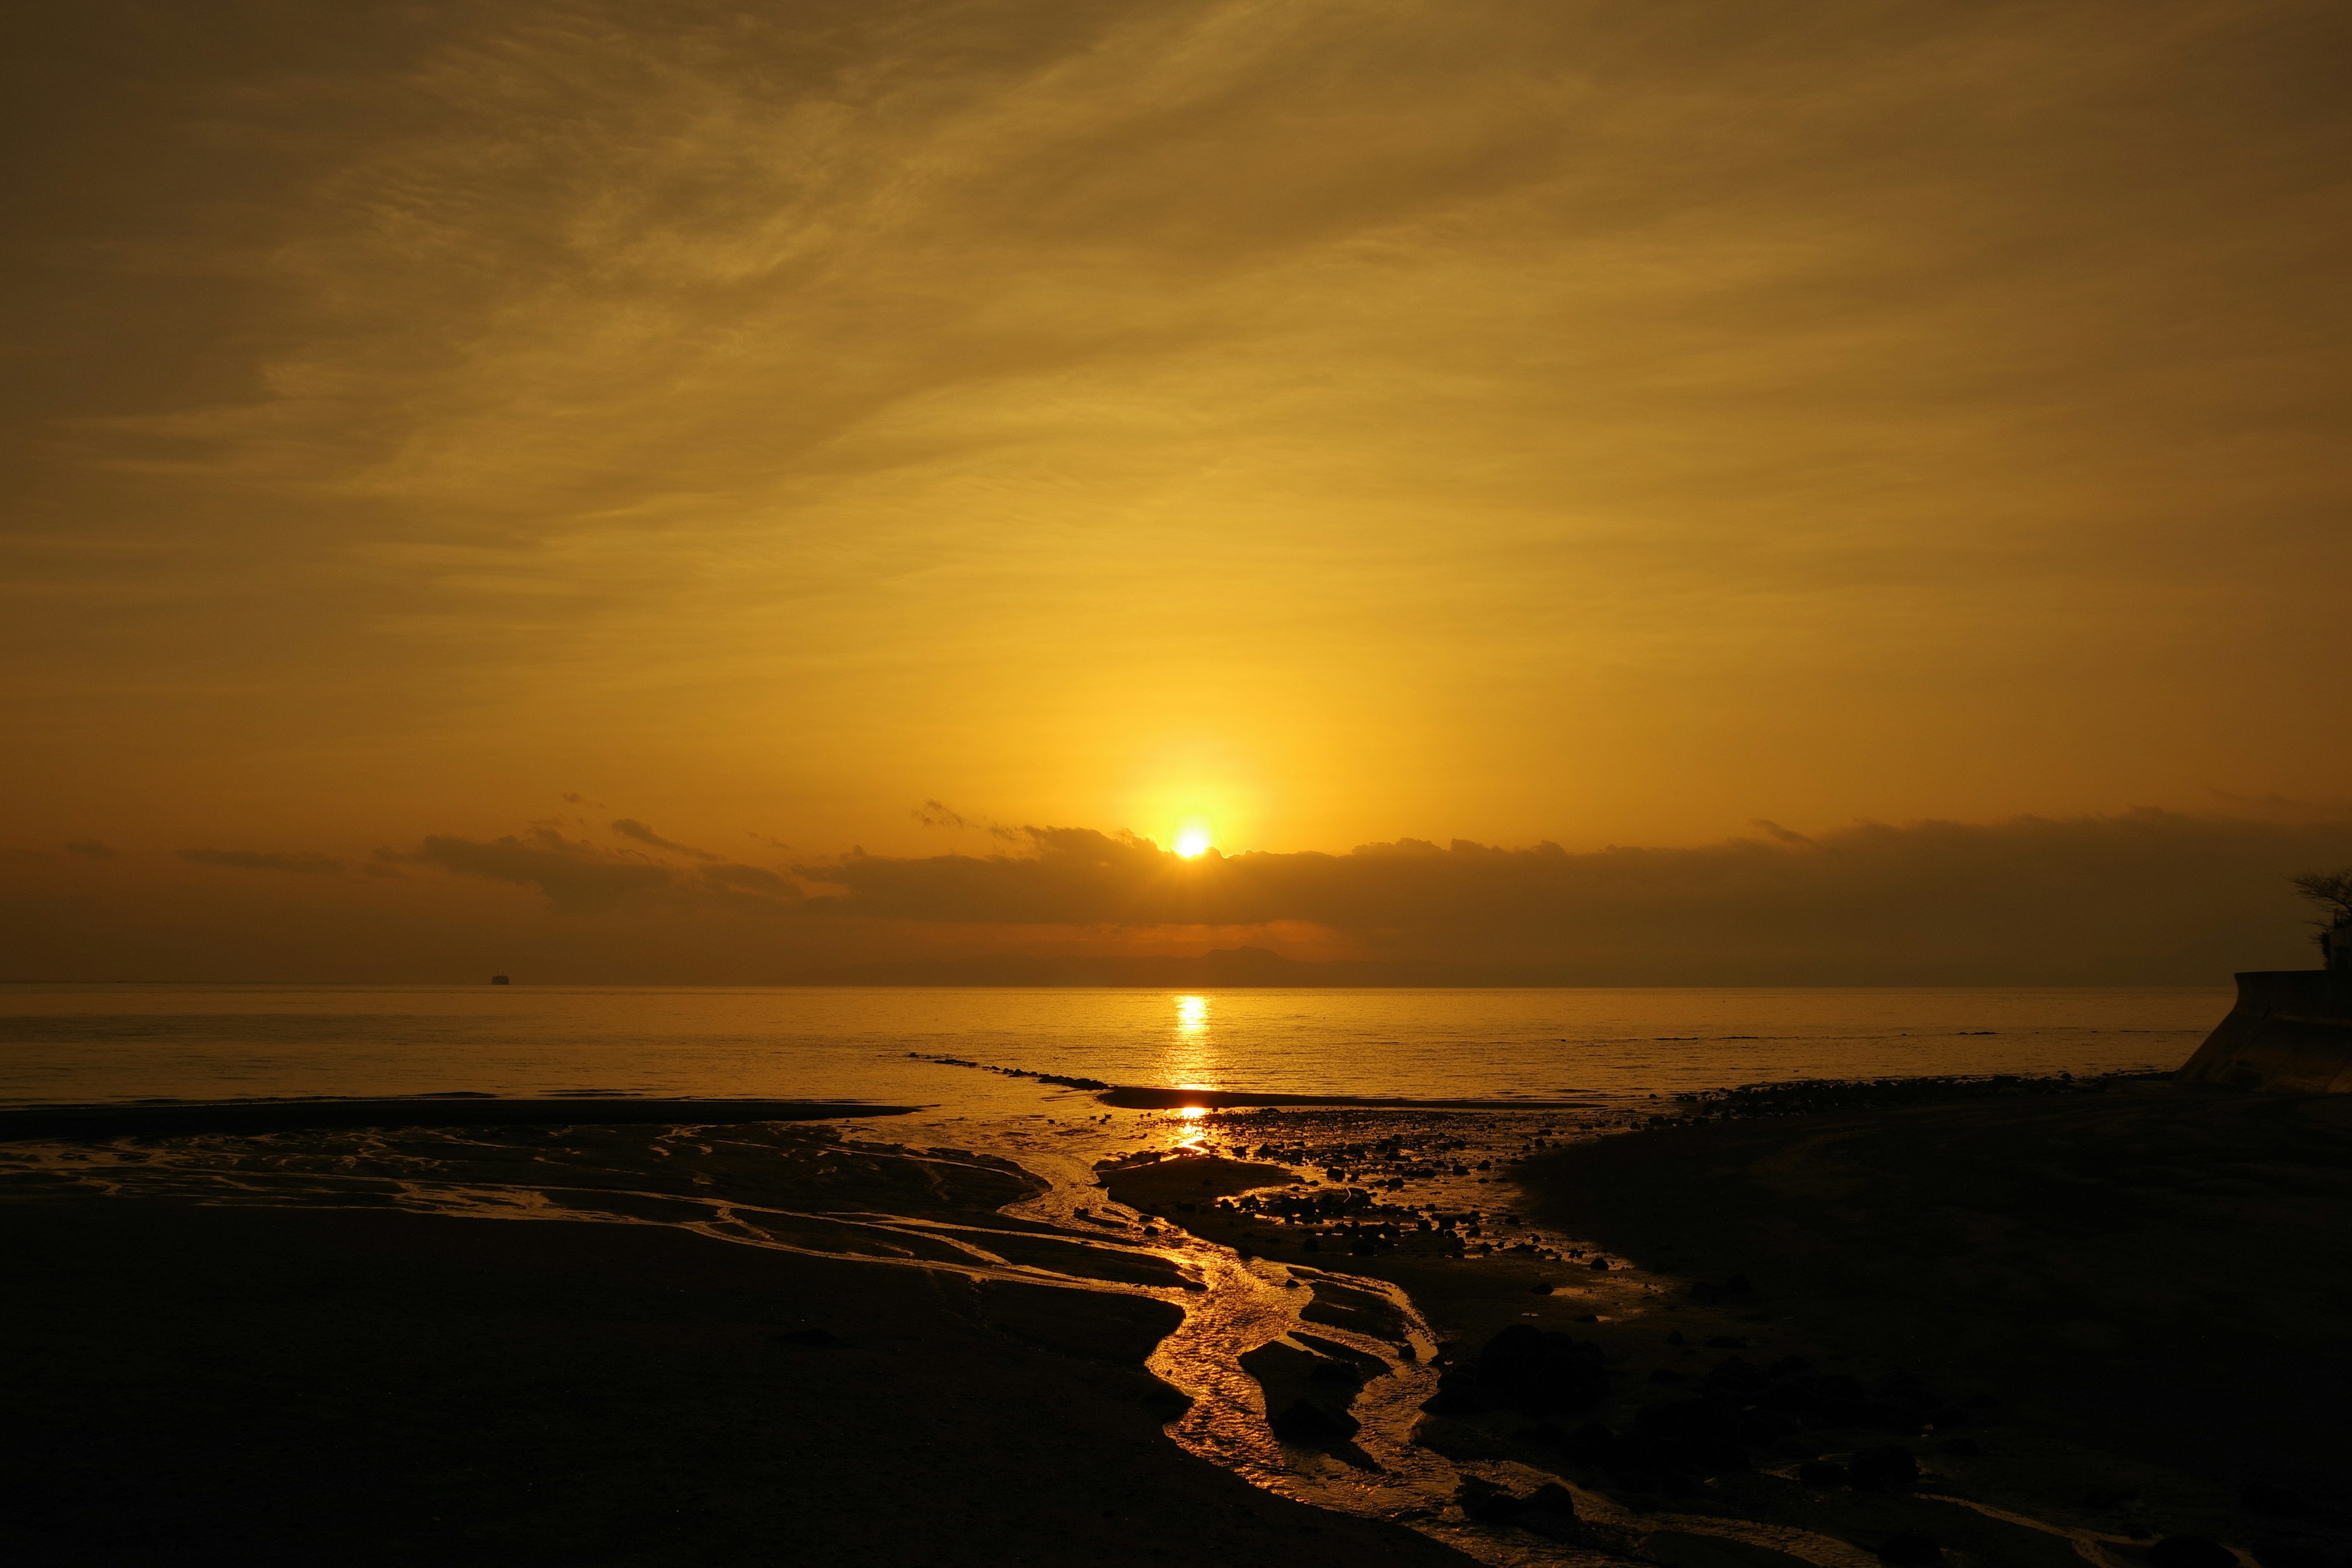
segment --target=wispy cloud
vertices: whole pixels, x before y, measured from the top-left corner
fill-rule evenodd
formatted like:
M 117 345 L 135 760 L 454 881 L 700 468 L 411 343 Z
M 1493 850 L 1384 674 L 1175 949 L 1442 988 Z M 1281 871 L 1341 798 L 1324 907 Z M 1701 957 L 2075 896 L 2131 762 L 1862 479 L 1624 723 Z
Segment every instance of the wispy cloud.
M 1284 784 L 1283 841 L 1339 845 L 1400 820 L 1689 842 L 1762 809 L 1793 820 L 2262 793 L 2340 773 L 2346 742 L 2305 715 L 2332 701 L 2343 370 L 2341 10 L 2292 0 L 2147 0 L 2119 30 L 2111 0 L 1977 5 L 1646 5 L 1197 0 L 1136 5 L 566 4 L 310 8 L 226 52 L 194 11 L 123 33 L 110 7 L 63 7 L 16 103 L 36 177 L 17 183 L 5 438 L 40 470 L 5 542 L 17 717 L 86 783 L 120 776 L 119 733 L 320 757 L 390 742 L 425 774 L 459 768 L 485 732 L 550 769 L 592 721 L 633 776 L 597 779 L 599 798 L 646 798 L 691 732 L 723 770 L 792 742 L 835 817 L 793 837 L 847 843 L 901 829 L 905 781 L 1084 821 L 1130 820 L 1134 759 L 1206 737 Z

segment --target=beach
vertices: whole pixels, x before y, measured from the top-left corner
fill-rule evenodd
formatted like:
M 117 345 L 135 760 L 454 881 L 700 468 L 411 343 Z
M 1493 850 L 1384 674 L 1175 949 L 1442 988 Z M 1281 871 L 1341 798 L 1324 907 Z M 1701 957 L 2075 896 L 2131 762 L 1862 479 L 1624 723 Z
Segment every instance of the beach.
M 1450 1555 L 1404 1529 L 1312 1509 L 1257 1489 L 1170 1444 L 1160 1427 L 1181 1404 L 1141 1364 L 1180 1313 L 1145 1295 L 1076 1291 L 905 1265 L 949 1252 L 929 1237 L 803 1222 L 792 1243 L 836 1251 L 866 1247 L 869 1264 L 726 1241 L 679 1227 L 660 1183 L 610 1182 L 598 1220 L 503 1219 L 402 1211 L 350 1147 L 281 1133 L 268 1160 L 307 1173 L 303 1191 L 255 1192 L 254 1163 L 225 1138 L 169 1196 L 18 1180 L 0 1194 L 0 1238 L 20 1283 L 5 1297 L 9 1491 L 0 1535 L 15 1561 L 62 1563 L 1435 1563 Z M 1032 1184 L 985 1164 L 861 1160 L 813 1142 L 796 1168 L 729 1183 L 737 1197 L 1003 1226 L 1050 1248 L 1052 1229 L 994 1216 Z M 634 1127 L 568 1141 L 602 1146 L 564 1173 L 576 1187 L 623 1170 L 646 1137 Z M 518 1140 L 469 1168 L 486 1188 L 500 1164 L 546 1154 Z M 667 1184 L 671 1191 L 704 1190 L 715 1166 Z
M 891 1143 L 892 1116 L 691 1121 L 684 1103 L 599 1126 L 467 1104 L 466 1126 L 306 1127 L 243 1109 L 216 1131 L 154 1132 L 18 1142 L 0 1190 L 0 1236 L 36 1288 L 8 1298 L 10 1544 L 53 1562 L 878 1563 L 1600 1563 L 1853 1568 L 1878 1561 L 2137 1564 L 2165 1537 L 2212 1538 L 2278 1568 L 2341 1562 L 2346 1267 L 2336 1235 L 2352 1155 L 2345 1102 L 2176 1089 L 2131 1078 L 1990 1094 L 1984 1082 L 1861 1086 L 1841 1096 L 1698 1096 L 1654 1125 L 1600 1111 L 1300 1105 L 1053 1118 L 993 1150 Z

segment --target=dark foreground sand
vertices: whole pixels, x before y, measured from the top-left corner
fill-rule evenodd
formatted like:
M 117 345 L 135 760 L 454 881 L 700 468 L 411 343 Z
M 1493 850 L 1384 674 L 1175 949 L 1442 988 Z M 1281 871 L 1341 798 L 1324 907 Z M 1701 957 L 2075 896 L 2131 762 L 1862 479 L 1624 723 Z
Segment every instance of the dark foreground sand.
M 2352 1100 L 2242 1094 L 2150 1084 L 2097 1095 L 1712 1124 L 1631 1135 L 1542 1154 L 1518 1172 L 1539 1216 L 1590 1236 L 1642 1265 L 1716 1281 L 1744 1273 L 1755 1292 L 1720 1305 L 1771 1320 L 1753 1334 L 1843 1359 L 1855 1369 L 1905 1369 L 1951 1398 L 1974 1397 L 1982 1458 L 1937 1458 L 1963 1479 L 2084 1522 L 2167 1531 L 2192 1526 L 2293 1559 L 2296 1540 L 2339 1550 L 2352 1458 Z
M 116 1196 L 38 1171 L 0 1183 L 0 1341 L 10 1418 L 0 1426 L 0 1554 L 40 1563 L 1011 1563 L 1432 1564 L 1465 1560 L 1415 1533 L 1288 1503 L 1186 1454 L 1162 1433 L 1170 1395 L 1140 1365 L 1178 1316 L 1167 1301 L 972 1279 L 887 1262 L 951 1255 L 921 1223 L 984 1224 L 1001 1257 L 1163 1288 L 1174 1275 L 1150 1258 L 1097 1253 L 998 1209 L 1036 1184 L 1000 1160 L 864 1153 L 822 1131 L 771 1125 L 677 1137 L 656 1129 L 579 1127 L 221 1139 L 219 1165 L 127 1180 Z M 1278 1221 L 1219 1201 L 1346 1194 L 1276 1164 L 1211 1157 L 1133 1161 L 1101 1172 L 1111 1196 L 1205 1237 L 1289 1263 L 1401 1283 L 1444 1345 L 1451 1382 L 1510 1327 L 1571 1336 L 1606 1384 L 1557 1410 L 1456 1397 L 1421 1423 L 1421 1440 L 1472 1479 L 1522 1496 L 1549 1476 L 1583 1488 L 1566 1541 L 1502 1519 L 1490 1542 L 1692 1568 L 1790 1568 L 1798 1562 L 2197 1568 L 2147 1554 L 2160 1537 L 2213 1536 L 2270 1568 L 2345 1563 L 2352 1383 L 2352 1102 L 2125 1087 L 2115 1092 L 1880 1109 L 1654 1129 L 1541 1152 L 1515 1169 L 1523 1213 L 1583 1243 L 1549 1258 L 1496 1216 L 1471 1247 L 1435 1226 L 1373 1243 L 1332 1210 Z M 457 1218 L 389 1211 L 416 1172 L 542 1190 L 625 1224 Z M 1277 1409 L 1349 1395 L 1313 1344 L 1244 1357 Z M 1380 1296 L 1318 1277 L 1307 1321 L 1402 1342 L 1406 1326 Z M 677 1227 L 719 1215 L 748 1235 L 877 1259 L 864 1264 L 735 1245 Z M 1854 1468 L 1893 1445 L 1916 1458 L 1916 1486 L 1853 1487 Z M 859 1228 L 864 1210 L 912 1219 L 914 1229 Z
M 1139 1364 L 1178 1316 L 1166 1303 L 767 1251 L 657 1225 L 474 1219 L 383 1211 L 364 1159 L 321 1207 L 213 1206 L 18 1183 L 0 1191 L 0 1252 L 10 1263 L 0 1318 L 8 1418 L 0 1425 L 0 1560 L 41 1564 L 1412 1564 L 1462 1561 L 1409 1531 L 1320 1512 L 1272 1496 L 1179 1450 L 1162 1433 L 1168 1394 Z M 823 1151 L 819 1159 L 745 1161 L 731 1175 L 763 1200 L 981 1218 L 1022 1189 L 1014 1177 L 982 1168 L 891 1190 Z M 546 1160 L 518 1134 L 514 1159 Z
M 1457 1367 L 1513 1323 L 1574 1337 L 1609 1374 L 1606 1394 L 1547 1413 L 1469 1400 L 1423 1423 L 1424 1443 L 1525 1491 L 1536 1475 L 1561 1476 L 1648 1515 L 1708 1515 L 1794 1527 L 1901 1556 L 1931 1541 L 1948 1563 L 2139 1563 L 2163 1537 L 2209 1536 L 2277 1568 L 2352 1562 L 2352 1100 L 2225 1094 L 2126 1082 L 2108 1091 L 1675 1126 L 1566 1145 L 1515 1167 L 1527 1218 L 1590 1243 L 1585 1257 L 1450 1256 L 1441 1232 L 1370 1244 L 1219 1207 L 1217 1198 L 1272 1174 L 1224 1161 L 1177 1160 L 1105 1173 L 1119 1196 L 1238 1247 L 1396 1281 L 1418 1302 Z M 1893 1447 L 1919 1467 L 1916 1484 L 1856 1489 L 1843 1479 L 1860 1455 Z M 1381 1333 L 1377 1303 L 1360 1300 L 1351 1326 Z

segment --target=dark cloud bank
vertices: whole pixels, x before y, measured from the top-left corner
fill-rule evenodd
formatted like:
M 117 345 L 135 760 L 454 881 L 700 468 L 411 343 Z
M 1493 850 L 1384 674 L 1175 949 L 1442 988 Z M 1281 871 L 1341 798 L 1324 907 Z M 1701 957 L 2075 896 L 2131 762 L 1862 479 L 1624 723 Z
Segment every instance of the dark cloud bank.
M 279 852 L 236 849 L 194 848 L 175 851 L 180 858 L 197 864 L 236 869 L 320 875 L 332 875 L 343 869 L 339 861 L 313 851 Z
M 1761 823 L 1759 837 L 1691 848 L 1511 848 L 1404 839 L 1341 854 L 1257 852 L 1183 861 L 1141 838 L 1086 829 L 1029 828 L 1020 853 L 901 858 L 854 853 L 777 870 L 605 849 L 549 830 L 488 841 L 434 837 L 404 858 L 459 874 L 535 887 L 560 909 L 611 920 L 733 914 L 773 922 L 778 949 L 866 956 L 754 977 L 927 984 L 2219 984 L 2233 970 L 2313 963 L 2287 874 L 2352 861 L 2352 822 L 2286 824 L 2149 811 L 2099 817 L 1853 826 L 1809 838 Z M 1319 936 L 1345 960 L 1296 962 L 1230 933 L 1265 930 Z M 1190 955 L 1115 956 L 1120 947 Z

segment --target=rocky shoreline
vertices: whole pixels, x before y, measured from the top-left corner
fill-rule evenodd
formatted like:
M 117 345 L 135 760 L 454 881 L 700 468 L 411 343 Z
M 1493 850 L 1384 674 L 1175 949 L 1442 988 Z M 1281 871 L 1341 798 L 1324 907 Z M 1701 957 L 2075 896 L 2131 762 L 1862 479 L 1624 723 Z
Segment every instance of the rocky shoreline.
M 1537 1149 L 1505 1167 L 1523 1224 L 1585 1246 L 1513 1242 L 1490 1215 L 1477 1232 L 1425 1205 L 1383 1205 L 1380 1182 L 1235 1188 L 1254 1174 L 1223 1161 L 1146 1161 L 1104 1173 L 1112 1193 L 1232 1247 L 1394 1281 L 1443 1336 L 1441 1384 L 1415 1436 L 1464 1468 L 1465 1519 L 1566 1540 L 1559 1484 L 1580 1505 L 1587 1547 L 1671 1562 L 1641 1542 L 1706 1520 L 1745 1522 L 1740 1551 L 1766 1550 L 1772 1529 L 1799 1531 L 1781 1559 L 1820 1561 L 1824 1536 L 1884 1562 L 2096 1562 L 2158 1568 L 2315 1568 L 2346 1561 L 2349 1521 L 2336 1498 L 2347 1447 L 2336 1418 L 2352 1365 L 2341 1312 L 2352 1279 L 2337 1238 L 2352 1194 L 2352 1103 L 2195 1093 L 2142 1076 L 2059 1086 L 1984 1080 L 1942 1096 L 1916 1086 L 1801 1086 L 1791 1094 L 1729 1097 L 1731 1113 Z M 1326 1371 L 1322 1403 L 1339 1405 L 1339 1374 Z
M 1095 1166 L 1101 1201 L 1021 1218 L 1047 1184 L 1004 1155 L 855 1142 L 825 1126 L 509 1125 L 135 1137 L 16 1166 L 0 1185 L 0 1241 L 43 1288 L 6 1299 L 4 1351 L 19 1415 L 0 1462 L 27 1500 L 0 1517 L 0 1542 L 54 1562 L 751 1563 L 794 1553 L 848 1563 L 1438 1563 L 1636 1562 L 1681 1568 L 2096 1563 L 2114 1568 L 2324 1568 L 2343 1563 L 2347 1266 L 2336 1238 L 2352 1193 L 2352 1102 L 2195 1092 L 2129 1079 L 1780 1086 L 1692 1100 L 1664 1126 L 1625 1113 L 1323 1105 L 1039 1123 L 1033 1146 L 1141 1138 Z M 1387 1518 L 1308 1508 L 1171 1443 L 1187 1405 L 1141 1369 L 1198 1297 L 1202 1244 L 1299 1306 L 1292 1329 L 1239 1356 L 1297 1475 L 1388 1489 Z M 449 1218 L 522 1203 L 538 1224 Z

